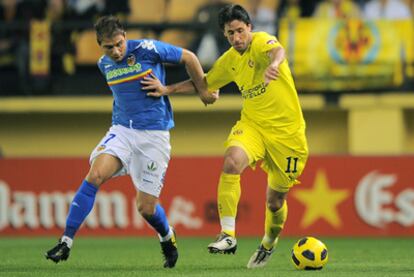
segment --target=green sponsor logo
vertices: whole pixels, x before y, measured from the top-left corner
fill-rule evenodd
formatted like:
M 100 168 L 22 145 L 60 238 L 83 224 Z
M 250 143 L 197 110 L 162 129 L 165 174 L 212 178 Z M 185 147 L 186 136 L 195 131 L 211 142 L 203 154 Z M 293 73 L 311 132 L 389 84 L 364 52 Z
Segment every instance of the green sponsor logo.
M 147 164 L 147 168 L 148 170 L 153 172 L 153 171 L 157 170 L 157 163 L 154 161 L 152 161 Z
M 140 63 L 136 63 L 135 65 L 127 67 L 115 69 L 107 72 L 106 75 L 106 79 L 108 80 L 132 73 L 136 72 L 137 73 L 141 72 L 142 71 L 142 67 Z

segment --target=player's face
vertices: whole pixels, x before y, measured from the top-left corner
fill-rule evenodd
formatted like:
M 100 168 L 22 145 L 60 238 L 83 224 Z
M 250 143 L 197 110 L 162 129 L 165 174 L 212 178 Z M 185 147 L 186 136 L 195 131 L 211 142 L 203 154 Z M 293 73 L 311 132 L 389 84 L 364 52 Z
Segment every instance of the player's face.
M 224 29 L 224 34 L 226 38 L 227 38 L 229 42 L 239 53 L 243 53 L 248 47 L 252 39 L 251 26 L 251 24 L 247 24 L 242 21 L 236 20 L 234 20 L 229 23 L 225 24 Z
M 117 62 L 121 61 L 124 57 L 126 52 L 126 41 L 125 34 L 118 34 L 110 38 L 103 38 L 101 42 L 100 46 L 106 56 L 110 57 L 113 60 Z

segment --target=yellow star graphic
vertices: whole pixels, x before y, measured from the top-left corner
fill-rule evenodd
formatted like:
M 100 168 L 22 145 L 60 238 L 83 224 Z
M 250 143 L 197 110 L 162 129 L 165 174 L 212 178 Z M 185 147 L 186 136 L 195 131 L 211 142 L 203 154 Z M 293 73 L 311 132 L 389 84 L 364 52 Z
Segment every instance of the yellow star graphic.
M 293 196 L 306 206 L 306 211 L 301 223 L 301 228 L 306 228 L 321 218 L 325 220 L 335 228 L 339 228 L 342 223 L 336 209 L 337 205 L 348 197 L 349 193 L 348 190 L 340 189 L 330 189 L 326 175 L 324 171 L 318 171 L 314 183 L 313 188 L 294 191 Z

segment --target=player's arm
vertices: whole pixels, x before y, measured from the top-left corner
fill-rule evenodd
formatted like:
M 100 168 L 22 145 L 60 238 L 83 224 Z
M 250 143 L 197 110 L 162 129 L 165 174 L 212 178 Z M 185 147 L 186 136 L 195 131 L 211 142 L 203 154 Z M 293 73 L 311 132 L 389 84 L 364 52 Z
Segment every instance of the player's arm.
M 279 45 L 280 46 L 278 46 L 267 51 L 267 54 L 270 60 L 270 64 L 269 65 L 265 71 L 264 77 L 266 86 L 270 81 L 274 80 L 278 80 L 277 79 L 279 75 L 279 65 L 284 61 L 285 57 L 285 51 L 283 47 Z
M 188 94 L 197 92 L 204 104 L 211 104 L 215 102 L 218 98 L 218 92 L 209 93 L 207 87 L 207 82 L 203 70 L 199 61 L 195 54 L 188 50 L 183 49 L 183 51 L 180 62 L 184 64 L 189 75 L 191 79 L 181 82 L 165 86 L 152 74 L 151 77 L 147 77 L 141 82 L 144 86 L 143 89 L 151 92 L 146 93 L 148 96 L 159 97 L 164 95 L 181 94 Z
M 187 72 L 191 79 L 190 78 L 191 83 L 187 82 L 183 82 L 175 86 L 171 86 L 172 93 L 187 93 L 198 92 L 199 94 L 208 93 L 207 88 L 207 83 L 204 76 L 204 72 L 200 63 L 198 59 L 194 53 L 188 50 L 183 49 L 182 57 L 180 62 L 184 64 Z

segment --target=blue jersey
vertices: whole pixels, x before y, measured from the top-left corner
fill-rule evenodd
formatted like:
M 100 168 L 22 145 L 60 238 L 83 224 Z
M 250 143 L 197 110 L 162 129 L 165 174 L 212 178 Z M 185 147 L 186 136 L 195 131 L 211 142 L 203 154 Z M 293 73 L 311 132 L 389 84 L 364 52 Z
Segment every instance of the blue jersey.
M 114 97 L 112 119 L 112 125 L 121 125 L 130 128 L 144 130 L 168 130 L 174 127 L 173 114 L 169 99 L 165 96 L 159 98 L 147 96 L 140 83 L 141 79 L 152 73 L 160 80 L 162 84 L 165 84 L 165 73 L 164 62 L 178 64 L 182 55 L 182 48 L 176 47 L 159 41 L 143 39 L 145 40 L 127 40 L 126 55 L 122 61 L 116 62 L 106 56 L 101 57 L 98 62 L 98 66 L 100 70 L 105 77 Z

